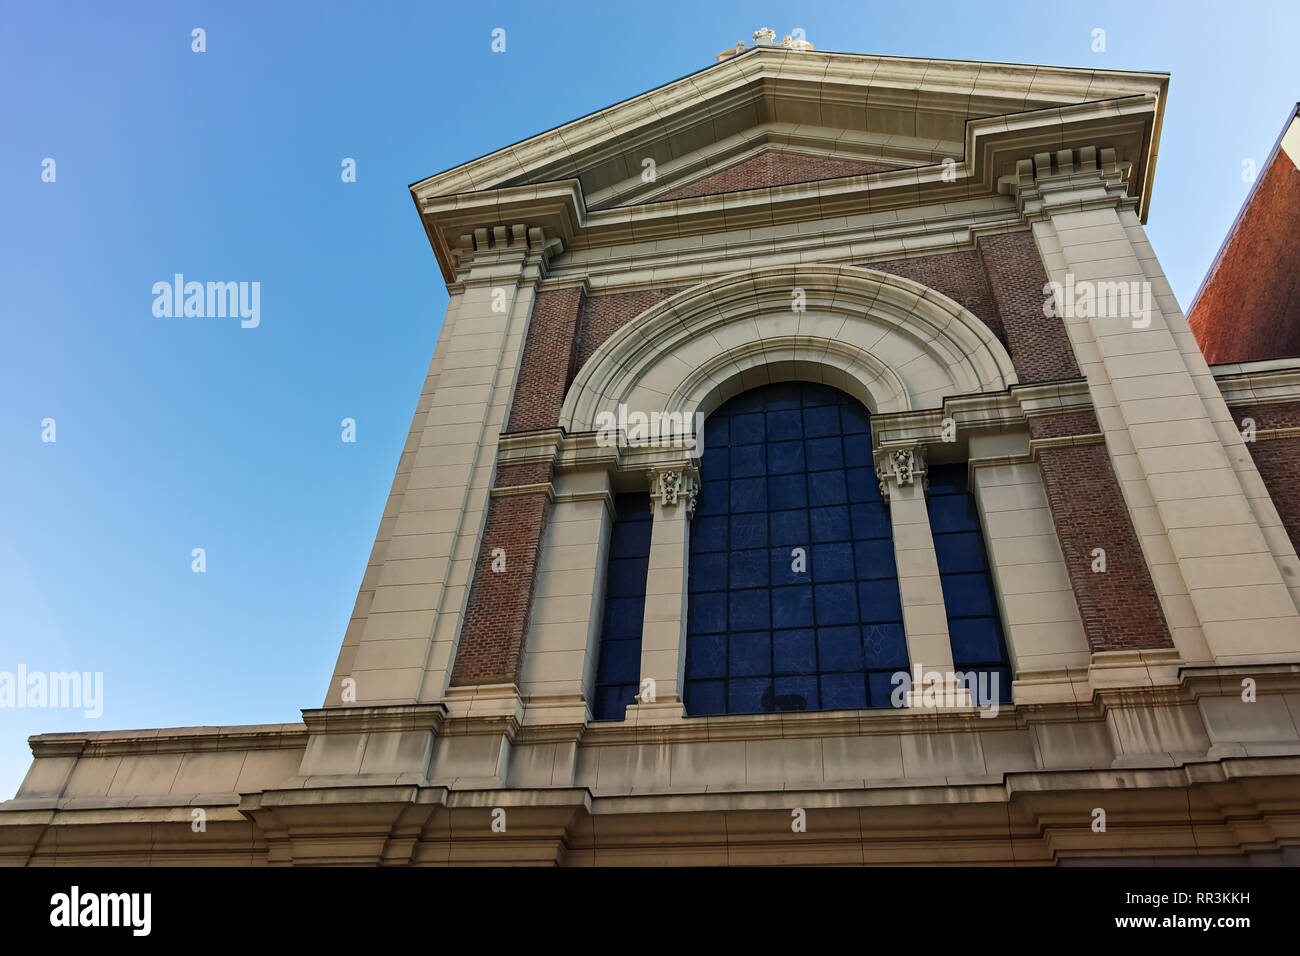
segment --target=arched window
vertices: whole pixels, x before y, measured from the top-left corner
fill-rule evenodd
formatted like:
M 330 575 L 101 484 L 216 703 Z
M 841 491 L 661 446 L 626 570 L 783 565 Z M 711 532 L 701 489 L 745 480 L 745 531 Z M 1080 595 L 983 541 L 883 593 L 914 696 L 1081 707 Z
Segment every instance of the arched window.
M 689 715 L 727 714 L 890 706 L 891 676 L 908 665 L 890 522 L 873 470 L 868 412 L 858 401 L 826 385 L 792 382 L 759 387 L 735 397 L 714 411 L 706 420 L 701 468 L 702 489 L 691 525 L 685 703 Z

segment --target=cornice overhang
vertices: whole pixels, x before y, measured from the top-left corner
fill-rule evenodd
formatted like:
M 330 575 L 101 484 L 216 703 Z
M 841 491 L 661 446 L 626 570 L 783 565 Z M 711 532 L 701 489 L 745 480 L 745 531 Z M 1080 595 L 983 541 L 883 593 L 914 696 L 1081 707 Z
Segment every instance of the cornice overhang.
M 737 57 L 412 185 L 410 190 L 446 280 L 455 281 L 462 248 L 473 248 L 473 230 L 520 224 L 541 229 L 567 251 L 648 242 L 997 196 L 997 180 L 1033 154 L 1090 146 L 1113 149 L 1133 169 L 1126 187 L 1146 219 L 1168 79 L 1166 74 L 1138 73 L 756 49 Z M 704 152 L 731 136 L 741 151 L 793 119 L 806 131 L 822 128 L 850 131 L 843 140 L 886 160 L 893 143 L 905 168 L 806 183 L 657 202 L 639 189 L 639 155 L 659 155 L 662 169 L 676 163 L 684 173 L 698 174 Z M 926 150 L 932 158 L 951 149 L 953 164 L 940 161 L 917 167 Z

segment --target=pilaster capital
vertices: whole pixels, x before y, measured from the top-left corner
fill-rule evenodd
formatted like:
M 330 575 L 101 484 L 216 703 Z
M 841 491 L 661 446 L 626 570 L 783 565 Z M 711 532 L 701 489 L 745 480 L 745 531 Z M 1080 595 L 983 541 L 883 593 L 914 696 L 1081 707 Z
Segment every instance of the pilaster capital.
M 666 507 L 684 506 L 687 519 L 693 517 L 700 485 L 698 469 L 690 467 L 661 467 L 647 471 L 652 507 L 656 504 Z
M 917 479 L 921 479 L 922 491 L 927 489 L 925 452 L 921 446 L 881 448 L 876 452 L 876 467 L 875 471 L 882 497 L 888 502 L 892 488 L 913 485 Z
M 1076 212 L 1093 208 L 1112 208 L 1125 205 L 1137 207 L 1140 198 L 1128 195 L 1128 178 L 1132 169 L 1132 162 L 1118 160 L 1115 149 L 1090 146 L 1079 149 L 1062 149 L 1054 153 L 1043 152 L 1018 161 L 1014 172 L 999 178 L 997 184 L 999 193 L 1015 197 L 1021 217 L 1030 220 L 1043 219 L 1060 212 Z
M 522 273 L 534 283 L 545 277 L 551 257 L 563 251 L 563 242 L 557 237 L 547 237 L 543 229 L 523 224 L 482 226 L 461 235 L 451 253 L 454 260 L 457 276 L 464 281 L 498 281 L 509 274 Z

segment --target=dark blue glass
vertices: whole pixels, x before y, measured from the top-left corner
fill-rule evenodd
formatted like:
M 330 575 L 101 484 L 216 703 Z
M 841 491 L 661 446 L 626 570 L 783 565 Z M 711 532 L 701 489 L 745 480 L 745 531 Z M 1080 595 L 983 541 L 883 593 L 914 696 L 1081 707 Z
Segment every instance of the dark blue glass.
M 841 627 L 824 627 L 818 629 L 817 636 L 819 665 L 822 672 L 861 672 L 864 665 L 862 646 L 858 625 Z
M 820 583 L 849 580 L 854 577 L 854 554 L 852 542 L 840 542 L 815 545 L 812 549 L 812 564 L 814 579 Z
M 820 472 L 812 472 L 808 474 L 809 496 L 809 503 L 813 508 L 826 506 L 847 504 L 848 499 L 846 482 L 843 469 Z
M 769 549 L 771 578 L 772 587 L 777 587 L 785 585 L 806 584 L 811 581 L 810 564 L 807 558 L 807 548 L 804 548 L 804 557 L 797 560 L 794 553 L 797 549 L 790 547 L 776 547 Z
M 732 513 L 755 512 L 765 512 L 767 508 L 766 482 L 762 477 L 731 480 L 730 485 L 730 505 Z
M 811 438 L 835 435 L 840 434 L 840 425 L 838 407 L 834 406 L 815 408 L 805 408 L 804 415 L 805 438 Z
M 773 476 L 768 479 L 769 493 L 769 501 L 774 511 L 778 511 L 782 509 L 806 509 L 807 505 L 806 476 L 800 472 L 788 475 Z
M 804 509 L 773 512 L 770 516 L 771 545 L 775 546 L 785 545 L 806 547 L 809 541 L 808 511 Z
M 883 578 L 876 580 L 862 581 L 857 584 L 859 607 L 861 620 L 865 622 L 884 622 L 901 620 L 901 603 L 895 579 Z
M 685 696 L 691 715 L 889 707 L 889 674 L 908 665 L 893 553 L 892 530 L 873 469 L 868 411 L 857 401 L 827 385 L 791 382 L 760 387 L 734 397 L 712 413 L 705 424 L 706 448 L 701 464 L 702 494 L 692 523 Z
M 856 541 L 853 546 L 857 576 L 861 579 L 876 579 L 883 578 L 896 579 L 896 567 L 893 540 L 888 538 L 878 538 Z
M 731 449 L 730 463 L 731 469 L 730 475 L 732 479 L 760 476 L 764 475 L 767 469 L 766 452 L 766 446 L 761 445 L 736 446 Z
M 776 674 L 800 675 L 815 674 L 817 669 L 815 634 L 811 628 L 779 632 L 779 637 L 774 643 L 774 666 Z
M 727 579 L 728 557 L 727 552 L 704 552 L 691 555 L 688 579 L 690 592 L 725 590 L 728 586 Z
M 731 430 L 731 445 L 754 444 L 764 442 L 766 438 L 765 431 L 765 422 L 763 414 L 759 413 L 738 415 L 733 418 Z
M 730 558 L 729 588 L 749 588 L 766 587 L 769 583 L 769 553 L 767 549 L 733 551 Z
M 730 671 L 733 676 L 763 676 L 771 673 L 771 634 L 765 631 L 759 632 L 738 633 L 731 636 L 729 656 Z
M 842 438 L 835 437 L 811 440 L 807 442 L 807 466 L 810 471 L 820 471 L 828 469 L 841 469 L 845 467 Z
M 741 630 L 765 629 L 770 626 L 769 599 L 767 589 L 760 590 L 733 590 L 729 592 L 729 630 Z
M 1010 668 L 976 503 L 968 490 L 967 465 L 932 465 L 928 471 L 929 490 L 927 504 L 944 598 L 955 670 L 962 672 L 997 673 L 999 677 L 998 693 L 1001 700 L 1010 700 Z
M 859 623 L 857 599 L 853 583 L 818 584 L 815 588 L 815 604 L 818 623 L 824 625 L 855 624 Z
M 802 438 L 802 417 L 797 407 L 792 410 L 769 410 L 767 417 L 767 438 L 769 442 L 797 439 Z
M 816 543 L 851 540 L 852 534 L 849 519 L 849 508 L 842 506 L 811 508 L 809 514 L 811 523 L 812 541 Z
M 824 709 L 860 709 L 868 706 L 865 681 L 862 673 L 850 674 L 826 674 L 821 677 L 822 702 Z
M 802 473 L 805 467 L 804 443 L 800 441 L 775 442 L 767 446 L 769 450 L 769 470 L 772 475 L 778 475 L 796 473 Z
M 727 610 L 728 592 L 706 592 L 692 596 L 689 602 L 688 627 L 691 633 L 724 633 L 727 629 Z
M 806 627 L 814 625 L 812 589 L 810 585 L 773 588 L 771 592 L 773 627 L 782 629 Z
M 691 527 L 691 553 L 709 551 L 725 551 L 728 546 L 728 518 L 724 516 L 714 517 L 704 516 L 698 510 Z
M 730 546 L 731 550 L 768 547 L 768 517 L 766 513 L 747 513 L 733 516 L 730 520 Z
M 615 497 L 615 522 L 611 531 L 604 587 L 605 596 L 601 636 L 592 706 L 594 719 L 615 720 L 624 718 L 626 707 L 633 702 L 640 680 L 641 642 L 652 519 L 649 494 L 622 494 Z
M 725 634 L 705 634 L 696 636 L 689 644 L 687 651 L 686 674 L 687 679 L 724 677 L 726 673 L 727 655 L 726 638 Z

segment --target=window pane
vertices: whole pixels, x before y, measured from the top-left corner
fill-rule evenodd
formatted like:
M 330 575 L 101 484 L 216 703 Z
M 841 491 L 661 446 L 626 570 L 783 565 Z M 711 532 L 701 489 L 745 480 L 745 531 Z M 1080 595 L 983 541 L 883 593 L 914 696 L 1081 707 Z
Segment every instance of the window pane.
M 1010 669 L 976 504 L 968 489 L 966 464 L 931 466 L 928 471 L 929 485 L 928 507 L 946 610 L 955 669 L 960 672 L 974 669 L 981 664 L 986 671 L 1007 674 L 1006 688 L 999 688 L 999 693 L 1010 693 Z
M 640 680 L 641 641 L 652 518 L 648 494 L 623 494 L 615 497 L 615 522 L 611 531 L 604 587 L 605 600 L 602 618 L 602 629 L 592 706 L 594 718 L 598 720 L 624 719 L 626 707 L 633 702 Z

